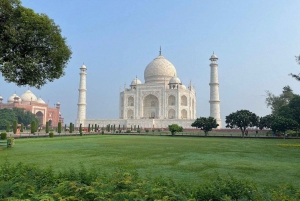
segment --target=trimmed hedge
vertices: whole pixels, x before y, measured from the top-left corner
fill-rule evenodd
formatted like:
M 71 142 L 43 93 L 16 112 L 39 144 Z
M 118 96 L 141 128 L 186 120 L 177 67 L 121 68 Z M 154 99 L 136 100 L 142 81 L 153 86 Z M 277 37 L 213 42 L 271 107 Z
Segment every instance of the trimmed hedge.
M 7 139 L 7 133 L 4 132 L 0 134 L 0 139 Z
M 49 132 L 49 137 L 52 138 L 54 137 L 54 133 L 53 132 Z

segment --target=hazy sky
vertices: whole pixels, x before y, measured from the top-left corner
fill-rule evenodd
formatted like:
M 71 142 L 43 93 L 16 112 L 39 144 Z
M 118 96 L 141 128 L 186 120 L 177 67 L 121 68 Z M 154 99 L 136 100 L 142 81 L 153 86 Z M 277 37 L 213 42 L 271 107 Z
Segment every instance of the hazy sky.
M 146 1 L 114 0 L 23 0 L 23 6 L 31 8 L 36 12 L 46 14 L 61 27 L 63 36 L 67 38 L 67 42 L 74 53 L 65 71 L 66 75 L 60 79 L 46 85 L 41 89 L 29 88 L 36 96 L 41 98 L 51 106 L 58 101 L 61 103 L 61 111 L 66 123 L 74 122 L 77 117 L 77 109 L 79 78 L 79 69 L 83 62 L 87 67 L 87 119 L 119 118 L 119 90 L 130 83 L 136 76 L 144 83 L 144 68 L 158 55 L 160 45 L 162 49 L 162 55 L 170 61 L 175 66 L 178 76 L 186 86 L 191 79 L 196 89 L 197 95 L 197 116 L 209 116 L 209 85 L 210 74 L 209 59 L 213 52 L 219 57 L 219 72 L 221 111 L 221 118 L 224 123 L 226 115 L 241 109 L 247 109 L 261 116 L 271 113 L 270 109 L 265 106 L 265 91 L 268 90 L 277 95 L 281 93 L 283 86 L 290 85 L 294 92 L 300 94 L 300 83 L 288 76 L 289 73 L 300 74 L 300 66 L 295 61 L 295 55 L 300 55 L 300 0 L 273 0 L 269 1 L 255 0 L 248 1 L 234 0 L 197 1 L 167 0 Z M 18 87 L 14 84 L 7 83 L 0 77 L 0 94 L 4 99 L 4 103 L 15 91 L 19 96 L 26 91 L 28 87 Z

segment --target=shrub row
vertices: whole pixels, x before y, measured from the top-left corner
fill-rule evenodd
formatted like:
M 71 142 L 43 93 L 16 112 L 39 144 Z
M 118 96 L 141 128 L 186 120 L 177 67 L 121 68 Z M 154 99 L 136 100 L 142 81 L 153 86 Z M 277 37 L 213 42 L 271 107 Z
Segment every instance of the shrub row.
M 136 171 L 127 172 L 123 170 L 118 170 L 111 174 L 104 174 L 94 169 L 88 170 L 81 164 L 78 171 L 71 169 L 56 173 L 54 172 L 53 168 L 41 169 L 37 167 L 20 163 L 16 165 L 11 165 L 8 161 L 0 167 L 0 200 L 7 200 L 23 199 L 36 200 L 150 200 L 213 200 L 258 200 L 298 200 L 300 197 L 300 190 L 292 187 L 280 188 L 276 191 L 270 190 L 258 191 L 253 183 L 246 181 L 236 179 L 232 177 L 223 178 L 217 177 L 213 179 L 211 183 L 200 185 L 191 185 L 184 183 L 176 182 L 170 179 L 159 177 L 153 179 L 148 177 L 144 178 L 140 177 Z

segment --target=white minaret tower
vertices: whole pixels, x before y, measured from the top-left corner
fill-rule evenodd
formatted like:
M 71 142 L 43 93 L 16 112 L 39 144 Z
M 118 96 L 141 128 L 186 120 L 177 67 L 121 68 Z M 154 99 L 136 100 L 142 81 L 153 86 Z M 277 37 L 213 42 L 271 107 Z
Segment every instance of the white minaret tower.
M 86 71 L 87 69 L 85 65 L 83 64 L 80 69 L 80 82 L 78 92 L 79 90 L 78 107 L 78 113 L 76 123 L 76 125 L 74 126 L 79 127 L 81 123 L 82 125 L 83 128 L 84 126 L 84 122 L 86 118 L 86 90 L 87 92 L 86 85 L 86 75 L 87 75 Z
M 217 62 L 218 58 L 213 52 L 213 54 L 209 60 L 211 61 L 210 65 L 211 69 L 210 84 L 209 82 L 210 88 L 210 102 L 209 100 L 210 106 L 210 116 L 215 118 L 218 124 L 219 124 L 218 129 L 219 129 L 222 127 L 220 115 L 220 106 L 219 91 L 218 72 L 218 64 Z

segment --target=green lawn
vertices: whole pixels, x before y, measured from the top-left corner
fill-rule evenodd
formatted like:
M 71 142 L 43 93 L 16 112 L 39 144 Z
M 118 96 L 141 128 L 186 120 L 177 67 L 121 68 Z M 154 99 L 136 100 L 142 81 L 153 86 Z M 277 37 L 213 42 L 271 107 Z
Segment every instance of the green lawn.
M 300 186 L 300 173 L 299 169 L 300 165 L 300 140 L 266 139 L 244 139 L 189 137 L 147 136 L 125 136 L 100 135 L 96 136 L 42 138 L 20 139 L 15 139 L 16 144 L 13 148 L 0 150 L 0 164 L 4 163 L 6 158 L 12 163 L 22 162 L 28 164 L 33 164 L 43 167 L 51 166 L 58 170 L 62 170 L 78 167 L 81 161 L 87 168 L 92 167 L 108 172 L 114 171 L 118 168 L 137 170 L 143 177 L 148 174 L 152 177 L 160 175 L 178 180 L 185 181 L 192 183 L 199 183 L 208 181 L 217 174 L 221 176 L 233 175 L 237 178 L 241 179 L 245 178 L 254 182 L 261 186 L 265 185 L 272 186 L 283 184 L 291 184 L 296 186 Z

